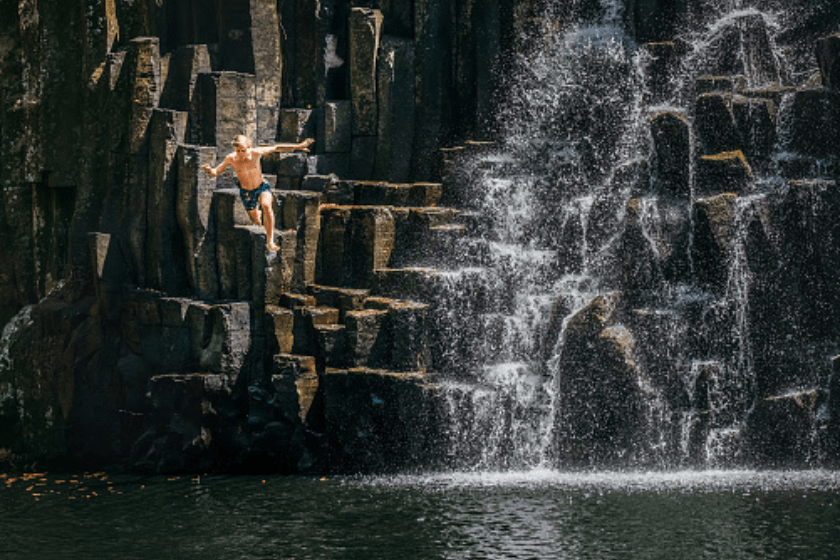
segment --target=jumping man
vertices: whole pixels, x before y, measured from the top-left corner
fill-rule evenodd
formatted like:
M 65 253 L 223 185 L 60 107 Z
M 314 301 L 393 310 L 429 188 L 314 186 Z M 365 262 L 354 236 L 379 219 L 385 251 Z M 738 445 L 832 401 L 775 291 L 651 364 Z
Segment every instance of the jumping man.
M 260 162 L 261 156 L 268 153 L 299 150 L 307 152 L 310 145 L 314 143 L 314 139 L 307 139 L 299 143 L 293 144 L 289 143 L 270 146 L 252 148 L 249 137 L 239 135 L 233 140 L 234 153 L 227 155 L 221 164 L 214 168 L 207 164 L 202 168 L 212 176 L 216 177 L 229 166 L 233 167 L 239 181 L 240 197 L 249 216 L 255 225 L 264 225 L 267 237 L 267 248 L 272 251 L 276 251 L 280 248 L 274 243 L 274 225 L 275 219 L 272 206 L 273 198 L 270 187 L 263 177 Z

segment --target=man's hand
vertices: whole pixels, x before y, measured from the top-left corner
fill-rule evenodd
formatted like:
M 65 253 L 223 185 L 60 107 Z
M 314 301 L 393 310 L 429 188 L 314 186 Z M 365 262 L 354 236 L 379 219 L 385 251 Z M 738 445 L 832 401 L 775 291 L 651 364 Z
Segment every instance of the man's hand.
M 299 150 L 308 152 L 309 150 L 309 146 L 310 146 L 316 141 L 312 138 L 308 138 L 298 144 L 298 148 Z
M 216 175 L 213 169 L 209 164 L 205 164 L 202 168 L 203 170 L 212 176 L 215 177 Z

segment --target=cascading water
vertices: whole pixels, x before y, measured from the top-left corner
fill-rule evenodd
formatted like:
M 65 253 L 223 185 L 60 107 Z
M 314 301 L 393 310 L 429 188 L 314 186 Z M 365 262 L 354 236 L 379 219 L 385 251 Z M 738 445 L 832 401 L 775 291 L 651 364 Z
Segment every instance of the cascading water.
M 802 363 L 815 364 L 818 372 L 779 388 L 757 379 L 767 357 L 756 366 L 755 354 L 767 348 L 767 328 L 762 325 L 762 349 L 753 344 L 753 323 L 767 312 L 751 309 L 751 299 L 771 292 L 766 279 L 756 283 L 755 239 L 770 220 L 766 211 L 783 192 L 779 160 L 790 160 L 791 89 L 783 86 L 804 75 L 800 44 L 783 57 L 773 36 L 787 29 L 784 8 L 772 16 L 744 3 L 700 2 L 680 20 L 686 30 L 662 57 L 662 45 L 639 45 L 627 36 L 622 1 L 603 0 L 577 12 L 568 4 L 546 8 L 540 29 L 554 32 L 529 38 L 536 47 L 522 54 L 502 114 L 505 135 L 497 147 L 460 160 L 462 183 L 469 178 L 470 204 L 488 222 L 478 238 L 465 239 L 460 262 L 471 267 L 446 274 L 454 291 L 474 304 L 456 306 L 460 315 L 447 332 L 447 347 L 470 350 L 451 353 L 443 371 L 458 379 L 445 385 L 451 425 L 450 450 L 454 466 L 484 469 L 615 465 L 628 467 L 726 466 L 744 464 L 747 421 L 762 398 L 794 390 L 796 395 L 828 383 L 825 365 L 833 344 L 824 340 Z M 716 153 L 711 132 L 704 133 L 695 110 L 699 77 L 723 75 L 731 90 L 743 91 L 734 114 L 753 127 L 740 136 L 754 171 L 744 193 L 717 196 L 695 191 L 697 156 Z M 661 116 L 699 131 L 687 134 L 685 168 L 676 173 L 661 160 L 675 151 L 673 141 L 655 155 L 650 124 Z M 778 110 L 770 143 L 758 117 L 769 98 Z M 662 59 L 679 59 L 664 71 Z M 475 246 L 482 245 L 481 258 L 475 259 Z

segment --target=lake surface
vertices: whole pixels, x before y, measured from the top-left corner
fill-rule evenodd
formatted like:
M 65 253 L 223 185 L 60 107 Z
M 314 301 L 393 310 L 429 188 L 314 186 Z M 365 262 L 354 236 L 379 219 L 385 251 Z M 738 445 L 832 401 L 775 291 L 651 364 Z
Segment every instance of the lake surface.
M 0 475 L 0 560 L 214 559 L 563 559 L 785 559 L 840 559 L 840 475 L 830 471 L 796 472 L 608 473 L 574 474 L 549 471 L 517 473 L 446 474 L 353 478 L 223 477 L 217 476 L 140 478 L 93 473 L 66 475 L 35 473 L 24 476 Z

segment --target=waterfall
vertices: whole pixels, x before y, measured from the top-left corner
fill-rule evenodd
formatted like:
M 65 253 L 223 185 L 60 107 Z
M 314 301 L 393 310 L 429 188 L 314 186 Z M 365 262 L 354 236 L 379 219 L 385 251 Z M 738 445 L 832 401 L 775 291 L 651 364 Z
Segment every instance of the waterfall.
M 784 57 L 774 37 L 797 17 L 780 9 L 771 15 L 743 2 L 702 2 L 682 18 L 685 29 L 672 45 L 639 45 L 625 34 L 622 2 L 601 0 L 600 20 L 575 16 L 569 5 L 549 7 L 544 17 L 556 34 L 528 37 L 532 48 L 521 54 L 502 110 L 503 140 L 462 162 L 470 179 L 474 209 L 488 220 L 480 235 L 485 250 L 479 267 L 467 269 L 481 277 L 482 304 L 459 329 L 461 347 L 471 347 L 470 360 L 444 372 L 452 464 L 461 468 L 498 469 L 545 467 L 723 467 L 745 464 L 748 448 L 763 437 L 749 419 L 761 416 L 755 407 L 767 397 L 791 398 L 828 384 L 824 365 L 834 343 L 825 340 L 792 365 L 817 364 L 814 375 L 793 373 L 791 383 L 764 380 L 775 366 L 766 355 L 756 364 L 756 352 L 772 349 L 766 324 L 758 336 L 753 331 L 756 318 L 785 312 L 768 303 L 780 265 L 771 261 L 775 234 L 767 231 L 786 192 L 780 172 L 785 161 L 797 156 L 789 128 L 796 117 L 792 93 L 778 85 L 803 74 L 801 59 Z M 751 128 L 739 137 L 751 165 L 749 180 L 732 194 L 705 193 L 696 167 L 700 155 L 716 156 L 715 128 L 704 130 L 694 114 L 700 78 L 722 75 L 724 86 L 710 81 L 704 87 L 730 105 L 731 113 Z M 656 161 L 650 123 L 659 115 L 673 115 L 670 121 L 689 128 L 682 179 L 676 180 L 664 161 Z M 828 176 L 831 162 L 819 160 L 802 173 L 809 179 Z M 777 110 L 774 130 L 759 129 L 763 109 L 772 103 Z M 666 69 L 661 60 L 676 60 Z
M 482 349 L 470 375 L 459 374 L 465 364 L 449 370 L 458 379 L 444 386 L 450 416 L 451 454 L 456 466 L 483 469 L 539 467 L 549 464 L 555 423 L 555 387 L 545 364 L 557 361 L 564 321 L 599 292 L 598 270 L 605 262 L 618 233 L 588 228 L 592 211 L 623 213 L 624 203 L 607 190 L 613 161 L 639 150 L 619 129 L 638 129 L 640 102 L 632 92 L 637 88 L 619 85 L 640 80 L 629 42 L 620 27 L 619 2 L 605 2 L 605 25 L 576 27 L 523 56 L 519 64 L 526 76 L 512 89 L 507 134 L 502 145 L 467 162 L 476 198 L 474 204 L 491 225 L 482 233 L 486 248 L 482 271 L 482 297 L 495 305 L 470 318 L 478 323 L 470 343 Z M 608 81 L 590 81 L 591 73 L 607 70 Z M 460 279 L 471 268 L 449 274 Z M 598 135 L 610 136 L 605 144 Z

